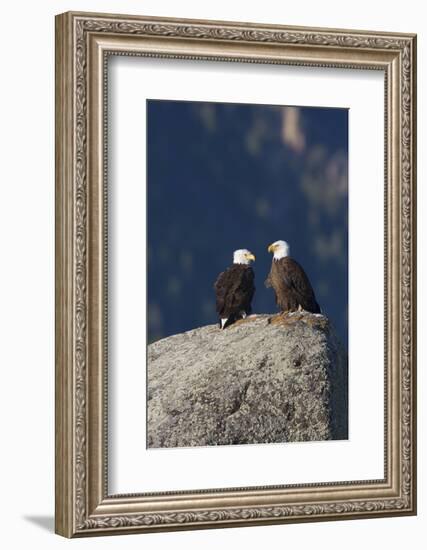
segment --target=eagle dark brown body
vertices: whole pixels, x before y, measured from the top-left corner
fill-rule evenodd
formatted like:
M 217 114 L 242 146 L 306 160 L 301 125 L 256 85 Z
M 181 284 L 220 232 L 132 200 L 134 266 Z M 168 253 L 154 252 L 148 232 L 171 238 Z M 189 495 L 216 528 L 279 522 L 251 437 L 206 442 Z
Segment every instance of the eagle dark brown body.
M 220 318 L 220 327 L 221 325 L 221 320 L 226 320 L 222 328 L 225 328 L 236 321 L 250 314 L 252 310 L 251 303 L 255 292 L 254 277 L 254 270 L 248 265 L 234 264 L 223 272 L 219 274 L 214 286 L 216 293 L 216 310 Z
M 296 261 L 289 257 L 285 257 L 280 259 L 273 259 L 270 273 L 265 283 L 267 287 L 272 287 L 275 292 L 278 307 L 282 312 L 291 311 L 296 311 L 301 308 L 312 313 L 320 313 L 320 308 L 316 300 L 314 292 L 308 278 L 303 269 Z

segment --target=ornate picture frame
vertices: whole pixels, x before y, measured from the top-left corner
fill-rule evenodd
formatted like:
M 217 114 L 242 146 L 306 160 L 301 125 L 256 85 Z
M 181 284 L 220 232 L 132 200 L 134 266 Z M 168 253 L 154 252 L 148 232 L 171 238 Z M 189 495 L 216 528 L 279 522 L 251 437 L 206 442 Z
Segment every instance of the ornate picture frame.
M 56 17 L 56 511 L 56 533 L 68 537 L 328 520 L 407 515 L 416 514 L 416 77 L 416 36 L 410 34 L 321 29 L 69 12 Z M 385 302 L 385 479 L 222 490 L 119 495 L 109 495 L 107 483 L 107 381 L 106 296 L 105 274 L 107 258 L 106 237 L 106 61 L 110 55 L 276 64 L 381 70 L 385 77 L 385 262 L 386 293 Z

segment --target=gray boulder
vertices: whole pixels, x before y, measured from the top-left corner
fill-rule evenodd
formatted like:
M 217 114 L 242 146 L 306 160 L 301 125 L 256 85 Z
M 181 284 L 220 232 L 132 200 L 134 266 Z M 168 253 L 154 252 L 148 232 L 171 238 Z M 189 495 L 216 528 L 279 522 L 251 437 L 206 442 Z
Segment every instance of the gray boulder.
M 206 326 L 160 340 L 148 346 L 148 448 L 289 442 L 344 439 L 348 437 L 348 424 L 347 355 L 340 343 L 329 321 L 325 316 L 302 312 L 282 315 L 256 315 L 239 322 L 222 331 L 215 325 Z

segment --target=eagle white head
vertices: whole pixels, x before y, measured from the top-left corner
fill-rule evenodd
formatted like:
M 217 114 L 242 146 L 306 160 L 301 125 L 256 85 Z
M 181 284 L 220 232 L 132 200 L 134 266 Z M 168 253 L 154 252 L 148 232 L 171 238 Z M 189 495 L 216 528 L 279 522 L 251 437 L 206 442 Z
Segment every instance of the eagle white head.
M 236 264 L 240 264 L 249 265 L 251 261 L 255 261 L 255 257 L 249 250 L 245 249 L 240 249 L 233 252 L 233 263 Z
M 269 245 L 268 250 L 268 252 L 272 252 L 274 254 L 273 257 L 276 260 L 289 256 L 290 250 L 290 248 L 287 242 L 282 240 L 279 240 Z

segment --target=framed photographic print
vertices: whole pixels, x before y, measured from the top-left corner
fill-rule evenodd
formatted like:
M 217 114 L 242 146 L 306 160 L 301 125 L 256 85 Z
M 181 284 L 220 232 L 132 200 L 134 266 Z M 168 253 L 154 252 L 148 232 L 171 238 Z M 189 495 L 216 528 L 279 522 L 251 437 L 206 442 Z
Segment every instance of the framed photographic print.
M 56 532 L 67 537 L 416 514 L 415 311 L 416 272 L 415 193 L 416 37 L 410 34 L 304 28 L 68 12 L 56 19 Z

